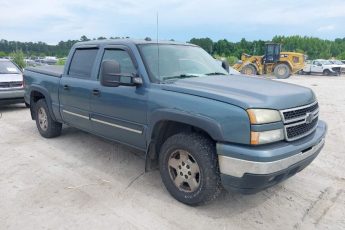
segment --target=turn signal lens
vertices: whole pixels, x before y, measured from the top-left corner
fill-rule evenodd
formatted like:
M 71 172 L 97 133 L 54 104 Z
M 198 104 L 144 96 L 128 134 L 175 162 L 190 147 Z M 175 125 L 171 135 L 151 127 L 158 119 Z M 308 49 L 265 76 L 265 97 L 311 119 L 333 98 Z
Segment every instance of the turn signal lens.
M 274 130 L 259 132 L 251 132 L 251 139 L 250 143 L 253 145 L 256 145 L 270 143 L 279 141 L 284 139 L 284 134 L 283 129 L 276 129 L 278 130 Z

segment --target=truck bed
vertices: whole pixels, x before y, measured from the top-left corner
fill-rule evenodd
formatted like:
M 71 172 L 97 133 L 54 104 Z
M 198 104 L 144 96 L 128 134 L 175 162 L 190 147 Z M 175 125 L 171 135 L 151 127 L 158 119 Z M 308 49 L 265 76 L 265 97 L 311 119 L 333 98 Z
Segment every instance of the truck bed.
M 62 75 L 64 70 L 64 66 L 51 66 L 47 65 L 49 66 L 30 67 L 24 69 L 27 71 L 29 71 L 41 74 L 48 75 L 55 77 L 59 77 L 59 79 Z

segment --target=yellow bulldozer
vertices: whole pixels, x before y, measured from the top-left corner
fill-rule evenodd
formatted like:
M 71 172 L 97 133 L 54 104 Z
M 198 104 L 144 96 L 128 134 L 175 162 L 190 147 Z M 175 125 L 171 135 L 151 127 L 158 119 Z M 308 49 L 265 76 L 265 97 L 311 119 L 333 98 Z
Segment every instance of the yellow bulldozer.
M 244 74 L 249 75 L 255 75 L 270 74 L 274 73 L 277 78 L 287 78 L 304 68 L 305 62 L 305 58 L 304 54 L 300 53 L 292 52 L 281 52 L 281 44 L 275 43 L 265 43 L 265 54 L 262 56 L 254 56 L 243 53 L 240 61 L 232 67 Z

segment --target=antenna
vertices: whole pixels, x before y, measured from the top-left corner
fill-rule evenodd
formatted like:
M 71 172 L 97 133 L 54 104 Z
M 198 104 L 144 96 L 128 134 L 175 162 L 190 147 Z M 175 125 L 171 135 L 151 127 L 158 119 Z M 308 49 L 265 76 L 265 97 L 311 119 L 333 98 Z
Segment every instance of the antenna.
M 156 16 L 156 37 L 157 45 L 158 45 L 159 31 L 158 33 L 159 23 L 159 15 L 157 11 Z
M 160 70 L 159 66 L 160 66 L 159 45 L 159 29 L 158 31 L 159 27 L 159 15 L 157 10 L 156 19 L 156 36 L 157 52 L 157 74 L 159 78 L 160 76 Z

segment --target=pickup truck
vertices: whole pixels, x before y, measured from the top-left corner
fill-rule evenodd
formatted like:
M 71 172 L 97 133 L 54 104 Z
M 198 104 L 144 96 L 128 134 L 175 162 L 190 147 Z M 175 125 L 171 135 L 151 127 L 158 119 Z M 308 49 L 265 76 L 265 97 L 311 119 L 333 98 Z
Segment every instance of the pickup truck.
M 309 60 L 308 60 L 305 65 L 302 71 L 303 74 L 306 74 L 317 73 L 329 76 L 330 75 L 336 75 L 336 76 L 341 74 L 342 68 L 340 65 L 334 64 L 331 62 L 327 60 L 319 59 L 311 61 Z
M 85 131 L 136 148 L 146 155 L 145 170 L 159 169 L 163 183 L 170 194 L 179 201 L 189 205 L 198 205 L 214 199 L 223 188 L 248 194 L 257 192 L 280 182 L 302 170 L 314 160 L 324 146 L 327 124 L 319 119 L 319 105 L 315 95 L 311 89 L 287 83 L 239 75 L 230 75 L 205 51 L 199 47 L 191 44 L 168 41 L 160 41 L 119 39 L 111 40 L 81 42 L 73 45 L 64 68 L 41 67 L 27 68 L 24 73 L 25 85 L 25 99 L 30 105 L 32 119 L 35 120 L 39 132 L 45 139 L 60 136 L 63 123 Z

